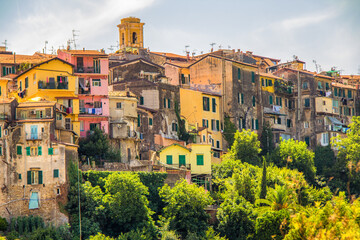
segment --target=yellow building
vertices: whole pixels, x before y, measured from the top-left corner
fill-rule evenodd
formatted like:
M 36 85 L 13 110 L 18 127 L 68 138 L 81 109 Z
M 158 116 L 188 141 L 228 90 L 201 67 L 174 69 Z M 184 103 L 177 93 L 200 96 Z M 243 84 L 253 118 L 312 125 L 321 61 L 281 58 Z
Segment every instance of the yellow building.
M 143 48 L 143 25 L 146 23 L 141 23 L 139 18 L 131 17 L 127 17 L 129 18 L 125 18 L 121 19 L 121 24 L 117 25 L 119 29 L 120 49 L 126 49 L 126 51 L 129 51 L 129 49 L 136 48 Z
M 192 144 L 187 147 L 177 144 L 172 144 L 172 145 L 165 147 L 159 151 L 160 162 L 164 164 L 179 167 L 185 166 L 186 168 L 191 170 L 191 174 L 194 176 L 199 175 L 211 175 L 211 146 L 207 144 Z
M 221 95 L 216 94 L 212 93 L 207 93 L 199 91 L 188 89 L 180 88 L 180 101 L 181 117 L 185 119 L 186 125 L 188 131 L 197 132 L 199 135 L 197 139 L 196 138 L 196 143 L 210 144 L 213 152 L 213 156 L 212 163 L 220 163 L 220 156 L 223 149 L 223 143 L 221 129 L 222 124 L 221 119 Z
M 18 90 L 13 96 L 17 98 L 19 103 L 34 100 L 45 99 L 49 101 L 54 101 L 65 106 L 65 110 L 67 114 L 65 119 L 66 125 L 69 130 L 73 130 L 76 134 L 80 135 L 80 123 L 78 120 L 79 109 L 78 90 L 78 78 L 73 75 L 73 65 L 65 61 L 58 58 L 54 58 L 32 67 L 20 74 L 16 78 Z

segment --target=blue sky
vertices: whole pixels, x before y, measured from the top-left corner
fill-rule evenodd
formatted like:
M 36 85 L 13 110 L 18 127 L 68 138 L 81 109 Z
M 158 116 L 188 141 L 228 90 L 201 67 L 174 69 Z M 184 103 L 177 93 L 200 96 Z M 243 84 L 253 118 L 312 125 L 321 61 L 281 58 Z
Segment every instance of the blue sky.
M 247 1 L 233 0 L 127 0 L 64 0 L 60 1 L 50 0 L 0 0 L 0 42 L 7 40 L 9 49 L 19 54 L 31 54 L 44 48 L 45 41 L 48 41 L 47 49 L 56 48 L 65 44 L 72 35 L 72 29 L 80 30 L 77 42 L 79 48 L 94 49 L 104 48 L 108 53 L 111 45 L 116 45 L 118 40 L 118 30 L 116 26 L 123 17 L 132 16 L 139 17 L 144 23 L 145 47 L 149 47 L 151 51 L 163 51 L 184 54 L 185 45 L 190 45 L 189 50 L 198 53 L 210 51 L 210 43 L 216 43 L 215 50 L 220 44 L 223 48 L 240 49 L 244 51 L 252 51 L 256 54 L 280 59 L 284 62 L 291 59 L 295 55 L 307 62 L 307 69 L 315 70 L 314 59 L 320 65 L 322 70 L 328 70 L 334 65 L 345 74 L 360 74 L 360 0 L 306 0 L 298 1 L 280 0 L 276 1 L 260 0 Z

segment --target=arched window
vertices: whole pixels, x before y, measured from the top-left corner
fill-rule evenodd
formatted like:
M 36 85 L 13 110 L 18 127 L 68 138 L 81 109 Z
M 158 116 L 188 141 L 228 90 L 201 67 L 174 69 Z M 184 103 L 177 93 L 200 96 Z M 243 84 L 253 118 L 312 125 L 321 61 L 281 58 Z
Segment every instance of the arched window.
M 136 32 L 133 32 L 132 37 L 133 42 L 132 40 L 132 42 L 133 44 L 137 42 L 137 36 Z

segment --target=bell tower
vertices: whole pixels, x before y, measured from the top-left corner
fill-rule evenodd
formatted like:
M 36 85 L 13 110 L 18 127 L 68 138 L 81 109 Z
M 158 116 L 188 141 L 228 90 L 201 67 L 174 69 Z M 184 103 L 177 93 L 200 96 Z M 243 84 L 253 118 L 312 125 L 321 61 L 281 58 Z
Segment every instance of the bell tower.
M 146 23 L 141 23 L 139 18 L 131 17 L 127 17 L 129 18 L 125 18 L 121 19 L 121 24 L 117 25 L 119 29 L 119 39 L 120 49 L 133 48 L 143 48 L 143 25 Z

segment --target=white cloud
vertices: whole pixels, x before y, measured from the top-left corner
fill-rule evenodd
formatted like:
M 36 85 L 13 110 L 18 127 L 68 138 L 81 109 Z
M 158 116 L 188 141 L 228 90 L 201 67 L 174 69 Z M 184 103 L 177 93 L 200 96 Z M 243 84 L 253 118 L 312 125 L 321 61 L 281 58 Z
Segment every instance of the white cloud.
M 287 30 L 293 30 L 297 28 L 299 28 L 306 27 L 310 25 L 319 23 L 337 16 L 336 12 L 331 11 L 329 12 L 322 13 L 318 13 L 311 15 L 294 18 L 286 19 L 281 22 L 282 27 Z
M 116 25 L 120 23 L 121 18 L 151 5 L 156 0 L 111 0 L 97 1 L 99 0 L 81 1 L 66 1 L 61 3 L 50 1 L 34 1 L 29 7 L 28 11 L 22 13 L 23 17 L 16 19 L 13 31 L 7 33 L 9 42 L 11 42 L 11 50 L 20 53 L 31 54 L 42 49 L 46 41 L 48 41 L 47 50 L 52 46 L 56 49 L 62 45 L 66 45 L 66 41 L 71 38 L 73 29 L 80 30 L 79 44 L 87 44 L 91 41 L 96 43 L 96 38 L 112 31 L 117 32 Z M 98 44 L 99 49 L 105 47 Z

